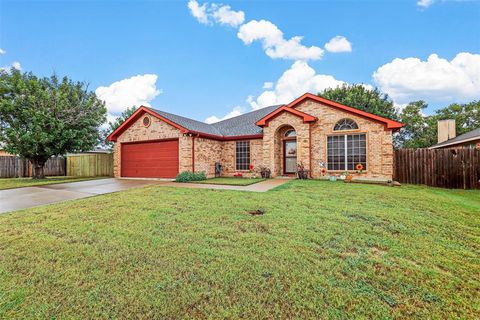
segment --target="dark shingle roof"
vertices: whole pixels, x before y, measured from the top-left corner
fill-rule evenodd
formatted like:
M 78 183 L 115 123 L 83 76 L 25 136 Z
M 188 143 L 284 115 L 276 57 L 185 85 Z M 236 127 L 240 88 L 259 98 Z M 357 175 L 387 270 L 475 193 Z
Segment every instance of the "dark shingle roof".
M 449 145 L 458 144 L 463 142 L 467 140 L 478 138 L 480 139 L 480 128 L 478 128 L 456 137 L 435 145 L 431 148 L 436 148 Z
M 247 135 L 262 134 L 262 128 L 256 125 L 256 122 L 275 110 L 281 106 L 277 105 L 275 106 L 271 106 L 256 110 L 239 116 L 228 119 L 212 124 L 215 128 L 221 132 L 223 136 L 236 136 Z
M 155 112 L 166 118 L 171 121 L 189 130 L 195 131 L 208 134 L 217 135 L 223 135 L 216 128 L 206 123 L 195 120 L 181 116 L 173 114 L 163 111 L 151 108 Z
M 262 133 L 262 128 L 256 125 L 255 123 L 262 118 L 276 109 L 280 107 L 280 105 L 266 107 L 258 110 L 257 110 L 215 123 L 209 124 L 181 116 L 180 116 L 163 111 L 151 108 L 150 109 L 167 119 L 189 130 L 213 135 L 229 137 L 230 136 L 238 136 L 260 134 Z

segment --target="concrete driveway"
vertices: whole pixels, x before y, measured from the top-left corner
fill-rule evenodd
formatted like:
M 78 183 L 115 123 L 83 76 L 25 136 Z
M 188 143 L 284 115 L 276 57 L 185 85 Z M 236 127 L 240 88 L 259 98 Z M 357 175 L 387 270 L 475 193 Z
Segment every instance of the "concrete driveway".
M 36 186 L 4 190 L 0 190 L 0 213 L 3 213 L 37 206 L 93 196 L 103 194 L 154 184 L 159 184 L 166 183 L 165 181 L 151 180 L 140 180 L 118 179 L 111 178 L 107 179 L 102 179 L 40 186 Z

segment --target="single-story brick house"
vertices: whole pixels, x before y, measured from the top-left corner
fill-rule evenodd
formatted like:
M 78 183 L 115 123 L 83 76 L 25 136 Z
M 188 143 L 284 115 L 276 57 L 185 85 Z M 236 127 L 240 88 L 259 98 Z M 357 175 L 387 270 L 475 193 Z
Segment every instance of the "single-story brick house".
M 119 127 L 109 135 L 108 140 L 114 142 L 114 176 L 119 177 L 146 177 L 173 178 L 181 171 L 205 171 L 210 178 L 215 175 L 215 163 L 220 163 L 223 168 L 222 175 L 231 176 L 238 172 L 248 173 L 251 165 L 257 173 L 262 166 L 269 168 L 274 176 L 294 174 L 299 163 L 309 170 L 312 177 L 317 178 L 321 176 L 324 168 L 328 174 L 350 171 L 354 173 L 357 164 L 363 164 L 362 177 L 392 179 L 393 157 L 392 133 L 402 127 L 401 123 L 347 106 L 307 93 L 286 105 L 271 106 L 212 124 L 208 124 L 148 107 L 141 107 Z

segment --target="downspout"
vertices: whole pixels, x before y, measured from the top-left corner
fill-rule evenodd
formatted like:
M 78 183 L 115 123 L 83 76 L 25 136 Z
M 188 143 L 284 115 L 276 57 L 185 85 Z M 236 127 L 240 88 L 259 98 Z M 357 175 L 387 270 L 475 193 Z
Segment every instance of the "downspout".
M 196 172 L 195 171 L 195 140 L 196 136 L 194 135 L 192 135 L 192 148 L 191 152 L 192 162 L 192 173 Z
M 309 123 L 309 175 L 311 179 L 312 177 L 312 144 L 312 140 L 311 142 L 312 136 L 311 131 L 312 123 Z

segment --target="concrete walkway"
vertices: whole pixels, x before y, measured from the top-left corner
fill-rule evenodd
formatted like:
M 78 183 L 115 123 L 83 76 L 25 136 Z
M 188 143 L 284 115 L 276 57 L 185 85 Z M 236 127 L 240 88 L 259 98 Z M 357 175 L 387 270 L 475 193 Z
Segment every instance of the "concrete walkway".
M 0 190 L 0 213 L 24 209 L 37 206 L 70 200 L 84 198 L 97 195 L 120 191 L 152 184 L 161 184 L 163 181 L 149 180 L 127 180 L 110 178 L 108 179 L 101 179 L 77 182 L 66 183 L 18 188 L 14 189 Z
M 246 186 L 219 185 L 213 184 L 188 183 L 166 182 L 161 184 L 161 186 L 176 187 L 194 188 L 205 189 L 232 190 L 241 191 L 260 192 L 264 192 L 268 191 L 291 180 L 288 179 L 269 179 L 267 180 L 250 185 Z

